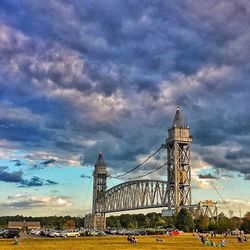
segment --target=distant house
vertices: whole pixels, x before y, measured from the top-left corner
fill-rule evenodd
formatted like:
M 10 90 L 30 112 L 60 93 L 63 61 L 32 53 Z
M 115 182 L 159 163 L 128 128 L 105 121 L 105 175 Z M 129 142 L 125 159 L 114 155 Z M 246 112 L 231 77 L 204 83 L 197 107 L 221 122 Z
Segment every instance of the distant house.
M 41 229 L 41 225 L 39 221 L 35 221 L 27 222 L 26 221 L 20 222 L 9 221 L 8 224 L 8 228 L 23 229 Z

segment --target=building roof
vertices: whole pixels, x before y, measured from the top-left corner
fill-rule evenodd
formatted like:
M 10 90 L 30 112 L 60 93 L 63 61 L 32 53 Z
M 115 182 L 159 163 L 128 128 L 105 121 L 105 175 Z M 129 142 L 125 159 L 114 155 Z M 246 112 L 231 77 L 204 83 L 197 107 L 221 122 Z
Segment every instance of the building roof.
M 11 228 L 22 228 L 23 226 L 23 222 L 8 222 L 8 227 Z
M 172 125 L 172 127 L 183 128 L 185 127 L 183 115 L 182 114 L 179 107 L 177 107 L 176 112 Z
M 100 151 L 96 164 L 96 166 L 106 166 L 102 153 Z

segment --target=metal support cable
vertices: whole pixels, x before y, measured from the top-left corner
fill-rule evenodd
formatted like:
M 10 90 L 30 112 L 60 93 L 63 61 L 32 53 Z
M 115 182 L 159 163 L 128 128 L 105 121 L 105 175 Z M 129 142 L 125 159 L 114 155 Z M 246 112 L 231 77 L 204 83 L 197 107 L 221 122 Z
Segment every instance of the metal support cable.
M 167 169 L 163 169 L 160 174 L 160 176 L 163 176 L 164 175 L 164 171 L 166 171 L 166 174 L 167 174 Z M 164 154 L 166 156 L 164 157 L 165 158 L 163 162 L 165 162 L 168 163 L 168 161 L 167 161 L 167 154 Z M 167 176 L 167 175 L 166 176 Z
M 211 183 L 214 189 L 219 196 L 227 210 L 228 210 L 229 214 L 230 218 L 231 216 L 231 214 L 230 214 L 232 211 L 227 204 L 227 203 L 222 196 L 216 186 L 214 182 L 213 181 L 209 182 Z
M 144 177 L 153 173 L 156 172 L 168 164 L 166 163 L 153 170 L 152 171 L 140 176 L 138 176 L 134 178 L 130 178 L 130 180 L 133 180 Z
M 119 178 L 124 176 L 132 172 L 140 167 L 144 164 L 155 155 L 163 148 L 163 145 L 161 145 L 154 153 L 149 156 L 141 163 L 137 165 L 137 166 L 130 170 L 122 174 L 115 176 L 109 176 L 112 178 L 116 178 L 120 179 Z
M 156 168 L 156 167 L 162 155 L 163 151 L 162 149 L 161 153 L 159 153 L 158 159 L 156 161 L 152 169 L 153 169 L 152 171 L 145 173 L 147 174 L 142 174 L 144 175 L 140 176 L 129 178 L 127 179 L 132 180 L 137 179 L 151 174 L 151 172 L 153 173 L 157 171 L 158 168 Z M 155 169 L 157 170 L 155 171 L 154 172 Z

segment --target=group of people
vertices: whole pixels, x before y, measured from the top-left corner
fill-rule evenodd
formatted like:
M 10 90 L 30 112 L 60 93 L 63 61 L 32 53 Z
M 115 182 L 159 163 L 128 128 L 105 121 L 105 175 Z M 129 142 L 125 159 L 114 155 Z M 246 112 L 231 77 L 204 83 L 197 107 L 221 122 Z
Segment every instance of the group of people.
M 223 239 L 217 244 L 211 240 L 207 240 L 209 239 L 205 240 L 204 245 L 207 246 L 223 247 L 225 247 L 226 243 L 226 241 L 227 240 Z
M 218 244 L 217 242 L 217 244 L 210 239 L 208 239 L 209 236 L 214 238 L 216 237 L 216 233 L 215 231 L 211 231 L 210 234 L 202 234 L 196 230 L 196 231 L 193 232 L 193 237 L 197 239 L 201 239 L 199 240 L 201 241 L 203 245 L 208 246 L 225 247 L 226 243 L 226 241 L 224 237 Z
M 208 246 L 224 247 L 225 247 L 226 243 L 226 240 L 224 238 L 217 244 L 211 240 L 208 239 L 208 235 L 204 235 L 200 234 L 199 236 L 201 241 L 203 245 Z
M 194 238 L 199 239 L 201 238 L 201 234 L 197 229 L 193 231 L 193 236 Z M 211 231 L 205 235 L 206 238 L 210 237 L 208 236 L 215 238 L 216 238 L 216 231 Z
M 193 237 L 197 239 L 200 239 L 203 245 L 208 246 L 225 247 L 226 243 L 226 242 L 225 238 L 227 237 L 229 233 L 227 232 L 222 234 L 223 238 L 218 244 L 217 242 L 217 244 L 210 239 L 207 238 L 210 237 L 208 236 L 216 238 L 216 234 L 215 231 L 211 231 L 210 234 L 203 234 L 199 233 L 197 230 L 193 232 Z M 247 236 L 243 234 L 245 232 L 239 232 L 236 237 L 238 241 L 238 242 L 243 243 L 248 241 L 248 240 Z
M 248 239 L 246 235 L 243 235 L 243 236 L 240 234 L 237 235 L 238 242 L 243 243 L 248 241 Z

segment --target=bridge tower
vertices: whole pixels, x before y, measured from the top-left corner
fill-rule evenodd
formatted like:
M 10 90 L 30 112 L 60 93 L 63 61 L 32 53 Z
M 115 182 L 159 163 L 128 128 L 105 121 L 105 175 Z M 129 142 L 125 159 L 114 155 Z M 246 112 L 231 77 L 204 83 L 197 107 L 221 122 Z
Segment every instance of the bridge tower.
M 106 227 L 106 222 L 105 213 L 97 213 L 97 200 L 100 196 L 106 192 L 107 188 L 107 177 L 108 175 L 105 162 L 102 153 L 100 152 L 97 160 L 93 174 L 93 200 L 92 209 L 93 223 L 92 227 L 98 229 L 105 229 Z
M 191 178 L 190 155 L 190 145 L 192 141 L 192 136 L 190 135 L 190 131 L 189 126 L 185 125 L 183 117 L 179 107 L 177 107 L 176 113 L 172 125 L 168 131 L 168 137 L 166 141 L 166 144 L 168 156 L 167 162 L 168 172 L 168 211 L 179 211 L 180 208 L 184 207 L 188 208 L 192 206 L 191 195 Z

